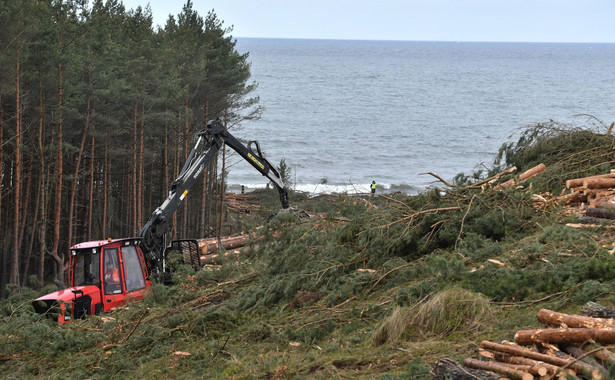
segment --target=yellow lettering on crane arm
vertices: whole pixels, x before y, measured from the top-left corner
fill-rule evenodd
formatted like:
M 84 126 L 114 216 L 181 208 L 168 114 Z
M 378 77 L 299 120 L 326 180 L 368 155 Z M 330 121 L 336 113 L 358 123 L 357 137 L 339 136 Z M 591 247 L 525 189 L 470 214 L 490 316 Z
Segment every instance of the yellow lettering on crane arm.
M 264 170 L 265 166 L 255 157 L 250 153 L 248 153 L 248 157 L 259 167 L 263 170 Z
M 182 194 L 179 199 L 180 199 L 181 202 L 183 199 L 184 199 L 188 192 L 188 190 L 185 190 Z

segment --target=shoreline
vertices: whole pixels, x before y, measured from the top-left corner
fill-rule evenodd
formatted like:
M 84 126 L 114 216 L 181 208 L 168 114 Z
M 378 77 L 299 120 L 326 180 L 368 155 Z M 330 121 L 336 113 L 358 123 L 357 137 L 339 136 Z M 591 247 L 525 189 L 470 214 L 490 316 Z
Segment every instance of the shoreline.
M 310 184 L 308 185 L 302 184 L 300 185 L 293 185 L 289 188 L 295 192 L 311 195 L 322 194 L 339 194 L 358 195 L 371 194 L 370 184 L 349 185 L 345 184 L 341 185 L 321 184 Z M 415 195 L 427 189 L 427 187 L 422 187 L 405 184 L 377 184 L 376 193 L 381 194 L 403 193 L 409 195 Z M 260 189 L 264 189 L 272 186 L 264 183 L 262 184 L 247 184 L 243 185 L 243 192 L 250 193 Z M 242 193 L 242 185 L 240 184 L 229 184 L 226 188 L 226 192 L 231 193 L 238 194 Z

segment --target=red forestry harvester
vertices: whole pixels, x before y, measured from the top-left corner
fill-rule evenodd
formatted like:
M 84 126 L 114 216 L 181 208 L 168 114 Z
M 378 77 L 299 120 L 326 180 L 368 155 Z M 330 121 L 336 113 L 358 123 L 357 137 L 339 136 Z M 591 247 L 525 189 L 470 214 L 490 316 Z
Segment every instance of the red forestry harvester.
M 141 230 L 138 237 L 86 242 L 73 245 L 70 250 L 68 281 L 70 287 L 66 289 L 58 282 L 59 290 L 41 297 L 32 302 L 36 312 L 55 318 L 61 325 L 71 320 L 102 312 L 109 312 L 112 308 L 123 305 L 130 300 L 140 300 L 145 296 L 152 285 L 150 274 L 154 273 L 163 282 L 168 272 L 167 257 L 170 249 L 178 244 L 167 247 L 166 240 L 172 217 L 191 187 L 195 184 L 210 161 L 225 143 L 233 149 L 263 175 L 270 179 L 278 190 L 283 209 L 290 209 L 288 194 L 280 175 L 273 165 L 263 157 L 258 142 L 250 141 L 247 147 L 238 140 L 225 129 L 221 121 L 217 119 L 208 122 L 206 129 L 198 133 L 198 140 L 189 155 L 178 177 L 172 184 L 167 199 L 153 212 L 148 221 Z M 253 144 L 257 150 L 251 149 Z

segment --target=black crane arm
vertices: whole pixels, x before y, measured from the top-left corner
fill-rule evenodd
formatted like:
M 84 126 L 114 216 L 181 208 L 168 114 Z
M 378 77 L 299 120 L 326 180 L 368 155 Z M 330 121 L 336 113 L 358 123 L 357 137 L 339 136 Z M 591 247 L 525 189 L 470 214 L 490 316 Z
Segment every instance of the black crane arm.
M 206 129 L 198 133 L 198 139 L 190 153 L 178 177 L 171 185 L 167 199 L 154 211 L 145 225 L 139 233 L 143 243 L 143 250 L 146 255 L 149 267 L 163 272 L 166 259 L 163 257 L 166 246 L 166 236 L 169 231 L 172 217 L 190 189 L 200 177 L 210 161 L 225 143 L 239 154 L 264 176 L 270 179 L 278 189 L 282 207 L 287 210 L 290 206 L 287 189 L 285 187 L 282 179 L 275 167 L 262 155 L 258 142 L 254 141 L 249 142 L 248 148 L 227 131 L 220 119 L 208 121 Z M 205 141 L 204 147 L 199 151 L 199 146 Z M 256 152 L 252 148 L 253 143 L 256 147 Z

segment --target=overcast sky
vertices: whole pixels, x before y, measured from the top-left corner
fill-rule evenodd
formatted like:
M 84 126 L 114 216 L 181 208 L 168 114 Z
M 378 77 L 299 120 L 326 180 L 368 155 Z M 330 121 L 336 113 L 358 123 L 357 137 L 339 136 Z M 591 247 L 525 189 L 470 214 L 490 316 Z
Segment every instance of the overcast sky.
M 453 41 L 577 42 L 615 42 L 615 0 L 377 0 L 193 0 L 193 8 L 204 17 L 212 8 L 225 27 L 233 26 L 232 36 L 239 37 L 392 40 Z M 122 0 L 127 9 L 150 4 L 156 25 L 164 26 L 169 14 L 178 15 L 186 1 L 162 0 Z

